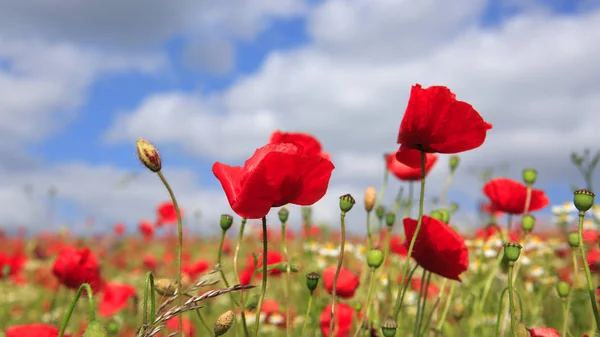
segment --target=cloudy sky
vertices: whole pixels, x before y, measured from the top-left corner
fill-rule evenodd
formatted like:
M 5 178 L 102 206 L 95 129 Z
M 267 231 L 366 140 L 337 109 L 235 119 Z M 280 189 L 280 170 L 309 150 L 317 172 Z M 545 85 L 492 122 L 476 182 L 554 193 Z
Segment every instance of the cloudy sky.
M 535 0 L 274 0 L 172 1 L 146 0 L 87 2 L 64 0 L 50 2 L 0 0 L 0 223 L 9 229 L 24 223 L 34 229 L 47 228 L 47 194 L 50 187 L 58 189 L 53 225 L 65 223 L 77 228 L 88 217 L 96 218 L 97 230 L 123 220 L 132 229 L 140 219 L 153 218 L 155 204 L 169 198 L 157 177 L 142 169 L 135 154 L 135 140 L 142 136 L 155 144 L 161 152 L 166 175 L 188 214 L 199 208 L 203 220 L 194 230 L 213 232 L 219 214 L 231 212 L 221 189 L 210 168 L 214 161 L 240 165 L 257 148 L 265 144 L 273 130 L 310 132 L 320 139 L 336 165 L 328 195 L 314 208 L 317 219 L 337 224 L 338 196 L 351 192 L 361 204 L 364 187 L 381 184 L 384 152 L 395 151 L 398 128 L 412 84 L 449 86 L 460 99 L 471 103 L 494 127 L 482 148 L 461 155 L 462 164 L 450 191 L 450 200 L 459 202 L 465 215 L 471 214 L 482 187 L 472 172 L 488 167 L 506 166 L 495 174 L 520 179 L 521 169 L 531 167 L 539 170 L 539 187 L 546 190 L 554 204 L 571 199 L 569 184 L 583 184 L 569 160 L 570 151 L 600 147 L 600 8 L 594 0 Z M 429 178 L 427 195 L 438 196 L 447 173 L 447 158 L 443 156 Z M 360 206 L 349 221 L 352 229 L 362 231 L 364 215 Z M 401 183 L 392 179 L 384 202 L 389 205 Z M 130 174 L 137 174 L 123 187 L 118 183 Z M 32 195 L 23 192 L 26 185 L 32 186 Z M 474 225 L 466 215 L 463 226 Z

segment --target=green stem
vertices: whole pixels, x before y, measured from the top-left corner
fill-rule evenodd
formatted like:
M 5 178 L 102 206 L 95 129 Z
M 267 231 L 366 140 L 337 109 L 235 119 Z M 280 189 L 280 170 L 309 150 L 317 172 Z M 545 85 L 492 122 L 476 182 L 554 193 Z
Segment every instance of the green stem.
M 255 320 L 256 327 L 254 336 L 258 337 L 259 333 L 260 323 L 260 314 L 266 291 L 267 283 L 267 252 L 268 248 L 267 235 L 267 227 L 266 216 L 262 216 L 263 252 L 262 280 L 261 290 L 259 299 L 258 304 L 256 308 L 256 322 Z
M 177 201 L 173 192 L 169 184 L 164 176 L 161 171 L 156 172 L 166 188 L 169 194 L 176 212 L 177 218 L 177 226 L 178 234 L 177 267 L 178 271 L 177 275 L 178 287 L 177 291 L 178 301 L 178 305 L 182 307 L 182 299 L 181 295 L 182 289 L 182 262 L 183 240 L 183 228 L 181 214 Z M 183 337 L 183 327 L 182 316 L 178 314 L 178 329 L 181 336 Z
M 369 306 L 370 306 L 371 299 L 374 286 L 375 274 L 376 269 L 375 268 L 371 268 L 369 285 L 366 299 L 363 306 L 362 307 L 363 313 L 361 318 L 357 326 L 356 333 L 355 331 L 354 337 L 357 337 L 362 329 L 363 324 L 366 316 L 367 316 Z
M 443 324 L 445 321 L 450 308 L 450 307 L 454 293 L 455 288 L 456 284 L 457 283 L 453 282 L 450 287 L 450 292 L 447 299 L 443 310 L 442 315 L 435 330 L 437 331 L 441 331 L 442 329 Z
M 447 196 L 449 189 L 450 186 L 454 176 L 454 170 L 450 170 L 450 171 L 446 179 L 442 188 L 441 197 L 441 204 L 444 209 L 447 209 Z
M 428 275 L 427 270 L 423 269 L 423 273 L 421 277 L 421 281 L 420 285 L 419 296 L 417 302 L 417 309 L 415 323 L 413 329 L 413 336 L 417 337 L 420 330 L 420 323 L 422 316 L 423 312 L 422 312 L 424 305 L 425 299 L 424 295 L 426 290 L 427 285 L 425 279 L 426 281 Z
M 95 309 L 92 290 L 88 283 L 83 283 L 79 288 L 69 308 L 61 326 L 58 337 L 63 337 L 70 319 L 72 315 L 76 305 L 83 291 L 86 290 L 87 295 L 88 299 L 89 309 L 89 321 L 91 322 L 95 321 Z
M 514 262 L 510 261 L 512 262 L 509 262 L 509 275 L 508 282 L 509 294 L 510 316 L 511 322 L 511 329 L 513 337 L 517 337 L 516 320 L 514 301 L 514 289 L 512 281 L 513 280 L 513 276 Z
M 224 272 L 224 270 L 222 264 L 222 254 L 224 242 L 226 235 L 226 231 L 223 230 L 221 235 L 218 254 L 217 261 L 217 262 L 219 266 L 219 271 L 224 283 L 226 287 L 230 288 L 230 284 Z M 239 304 L 234 297 L 232 292 L 229 292 L 229 296 L 233 305 L 238 305 L 239 307 Z
M 144 293 L 143 312 L 143 326 L 146 326 L 149 322 L 149 324 L 153 324 L 155 319 L 155 306 L 156 302 L 155 295 L 154 282 L 154 278 L 152 272 L 148 272 L 146 276 L 145 283 Z M 148 312 L 148 302 L 150 299 L 150 312 Z
M 200 321 L 202 326 L 207 330 L 209 336 L 213 336 L 214 335 L 213 331 L 209 326 L 202 315 L 199 309 L 196 309 L 195 311 Z
M 282 221 L 282 248 L 285 258 L 287 262 L 286 271 L 286 285 L 285 289 L 286 295 L 285 293 L 286 301 L 286 336 L 289 337 L 291 336 L 292 329 L 291 320 L 291 305 L 290 301 L 291 283 L 291 262 L 287 246 L 286 227 L 286 223 Z
M 594 286 L 592 282 L 591 272 L 590 271 L 586 256 L 585 251 L 583 236 L 583 221 L 585 216 L 585 212 L 579 211 L 579 228 L 578 232 L 579 236 L 579 251 L 581 256 L 586 277 L 587 281 L 588 291 L 590 298 L 592 309 L 595 319 L 597 331 L 600 331 L 600 315 L 596 302 L 594 291 Z
M 341 229 L 341 235 L 340 254 L 337 265 L 336 270 L 333 281 L 332 288 L 332 302 L 330 314 L 329 333 L 331 335 L 333 335 L 333 323 L 335 319 L 336 292 L 336 288 L 337 282 L 341 269 L 343 262 L 344 257 L 346 236 L 345 225 L 345 218 L 346 212 L 342 211 L 340 215 Z
M 373 213 L 369 211 L 368 213 L 367 211 L 366 222 L 367 231 L 368 239 L 368 248 L 370 251 L 373 247 L 373 236 L 371 226 L 371 213 Z
M 246 218 L 242 218 L 239 233 L 233 258 L 234 272 L 237 282 L 240 283 L 240 279 L 238 271 L 238 260 L 241 244 L 242 244 L 244 231 L 247 220 Z M 243 290 L 240 294 L 241 317 L 244 334 L 245 337 L 249 337 L 249 333 L 247 325 L 245 313 L 244 296 Z
M 509 287 L 505 287 L 501 293 L 499 306 L 498 310 L 495 336 L 498 337 L 499 337 L 500 333 L 501 319 L 503 311 L 503 302 L 504 296 L 509 289 Z
M 305 332 L 310 315 L 312 307 L 313 298 L 313 294 L 311 292 L 311 296 L 309 298 L 308 306 L 305 317 L 301 334 L 300 336 L 305 336 L 304 332 Z
M 403 300 L 407 290 L 409 284 L 409 280 L 413 278 L 412 277 L 415 271 L 416 271 L 419 266 L 418 264 L 414 264 L 416 265 L 411 270 L 408 276 L 405 278 L 409 279 L 407 280 L 406 279 L 402 285 L 399 289 L 400 295 L 400 302 L 403 303 Z
M 419 203 L 419 214 L 416 228 L 410 243 L 405 264 L 403 269 L 402 276 L 406 275 L 410 266 L 410 261 L 416 240 L 418 236 L 422 224 L 423 208 L 424 204 L 425 182 L 425 177 L 426 173 L 425 168 L 425 152 L 421 151 L 421 173 L 422 171 L 421 185 Z M 400 286 L 398 293 L 393 315 L 393 319 L 398 322 L 398 316 L 402 305 L 402 301 L 400 296 L 400 292 L 402 288 Z M 410 280 L 403 279 L 403 282 L 406 283 L 410 282 Z M 411 187 L 412 190 L 412 184 Z
M 569 292 L 566 302 L 566 309 L 564 315 L 564 320 L 563 325 L 562 332 L 561 336 L 567 336 L 568 324 L 570 308 L 571 301 L 573 292 L 573 288 L 575 287 L 575 283 L 574 281 Z M 577 281 L 578 265 L 577 260 L 576 251 L 574 248 L 572 251 L 572 259 L 574 271 L 573 272 L 573 280 Z

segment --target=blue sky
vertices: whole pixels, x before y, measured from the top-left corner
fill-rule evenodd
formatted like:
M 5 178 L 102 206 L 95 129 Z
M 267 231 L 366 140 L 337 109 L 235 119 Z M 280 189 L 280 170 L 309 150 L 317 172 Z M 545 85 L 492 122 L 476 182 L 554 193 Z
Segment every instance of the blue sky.
M 135 71 L 128 71 L 98 75 L 86 89 L 83 104 L 76 108 L 76 117 L 72 121 L 61 126 L 61 130 L 38 142 L 32 141 L 26 142 L 26 152 L 43 161 L 43 165 L 48 167 L 75 162 L 93 165 L 106 165 L 130 171 L 142 172 L 135 154 L 133 142 L 107 142 L 104 135 L 113 125 L 118 114 L 135 110 L 144 99 L 153 95 L 168 92 L 207 97 L 225 92 L 238 83 L 240 79 L 253 76 L 261 70 L 266 59 L 276 51 L 292 51 L 311 47 L 315 42 L 307 30 L 307 15 L 297 15 L 290 18 L 269 18 L 269 27 L 251 39 L 231 38 L 235 47 L 235 64 L 232 70 L 224 74 L 215 74 L 208 69 L 186 66 L 182 59 L 183 49 L 189 41 L 188 37 L 175 34 L 150 48 L 152 52 L 161 53 L 167 56 L 168 68 L 156 74 L 145 74 Z M 211 155 L 192 156 L 173 141 L 160 144 L 161 151 L 169 154 L 164 160 L 166 165 L 194 170 L 205 187 L 218 189 L 219 185 L 209 168 L 217 158 Z M 508 21 L 530 10 L 529 6 L 510 6 L 508 1 L 490 0 L 478 17 L 477 29 L 481 31 L 499 29 Z M 551 11 L 553 17 L 568 16 L 576 17 L 592 12 L 594 8 L 583 8 L 570 1 L 561 0 L 541 1 L 531 3 L 543 4 L 545 9 Z M 572 176 L 564 181 L 544 184 L 553 203 L 563 202 L 570 191 L 566 182 L 581 183 L 580 177 Z M 60 217 L 73 219 L 83 215 L 78 209 L 77 202 L 66 199 L 61 201 Z M 0 69 L 10 69 L 10 59 L 3 60 L 0 53 Z M 395 144 L 391 138 L 389 147 L 394 148 Z M 378 187 L 379 180 L 371 182 Z M 312 2 L 313 7 L 321 2 Z M 513 170 L 512 177 L 518 179 Z M 559 154 L 567 158 L 568 154 Z M 457 197 L 462 198 L 459 192 Z

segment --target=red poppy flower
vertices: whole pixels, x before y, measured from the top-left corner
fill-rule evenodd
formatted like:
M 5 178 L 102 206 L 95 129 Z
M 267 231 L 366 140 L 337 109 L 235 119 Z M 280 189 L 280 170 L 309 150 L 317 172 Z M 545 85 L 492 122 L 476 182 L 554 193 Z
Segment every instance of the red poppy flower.
M 480 212 L 487 214 L 491 216 L 495 216 L 497 218 L 502 216 L 503 214 L 501 211 L 497 210 L 493 204 L 491 203 L 480 203 L 479 208 L 480 208 Z
M 435 284 L 431 283 L 430 283 L 425 291 L 427 292 L 427 299 L 433 299 L 437 298 L 438 294 L 439 294 L 440 290 Z M 413 291 L 420 292 L 422 283 L 422 279 L 412 279 L 411 282 L 411 288 Z
M 500 231 L 499 227 L 495 225 L 488 225 L 484 227 L 477 229 L 475 233 L 475 238 L 482 239 L 485 241 L 489 241 L 493 236 L 499 235 Z M 509 237 L 510 241 L 517 242 L 519 241 L 519 235 L 514 231 L 510 233 L 509 232 Z
M 404 241 L 401 237 L 397 236 L 392 236 L 390 240 L 390 248 L 391 252 L 398 255 L 403 257 L 407 256 L 408 252 L 408 251 L 404 243 Z
M 326 159 L 331 161 L 331 157 L 329 153 L 323 152 L 322 146 L 318 139 L 313 136 L 309 134 L 304 133 L 300 133 L 282 132 L 278 130 L 273 132 L 269 141 L 270 144 L 293 143 L 302 147 L 303 147 L 305 153 L 312 155 L 320 155 Z
M 27 258 L 21 251 L 17 251 L 11 255 L 6 255 L 0 252 L 0 280 L 4 278 L 10 278 L 13 282 L 21 280 L 20 279 L 21 272 L 26 264 Z
M 588 229 L 584 229 L 582 233 L 583 239 L 583 240 L 586 244 L 595 245 L 598 241 L 599 240 L 597 231 L 596 230 Z
M 117 223 L 114 228 L 114 233 L 119 236 L 123 235 L 125 231 L 125 225 L 122 223 Z
M 153 238 L 154 234 L 154 227 L 151 222 L 144 220 L 138 224 L 138 226 L 139 230 L 142 235 L 146 241 L 150 241 Z
M 556 329 L 550 328 L 532 328 L 534 329 L 529 329 L 529 330 L 531 337 L 561 337 L 559 333 Z
M 143 263 L 144 265 L 148 270 L 155 271 L 158 265 L 157 259 L 154 256 L 150 255 L 145 255 L 143 259 Z
M 422 175 L 421 168 L 417 166 L 417 168 L 408 166 L 397 160 L 395 154 L 386 154 L 385 157 L 387 167 L 389 171 L 401 181 L 416 181 L 421 180 Z M 431 153 L 427 153 L 426 156 L 425 173 L 427 175 L 436 163 L 438 159 L 437 155 Z
M 468 269 L 468 250 L 462 237 L 449 226 L 438 220 L 427 216 L 423 216 L 422 221 L 422 225 L 413 248 L 412 256 L 420 266 L 426 270 L 447 278 L 460 281 L 459 275 Z M 415 232 L 417 225 L 417 220 L 405 218 L 403 222 L 406 236 L 405 244 L 408 248 Z
M 269 144 L 257 150 L 252 157 L 245 162 L 244 166 L 231 166 L 216 162 L 213 166 L 213 172 L 222 185 L 231 207 L 237 215 L 250 219 L 259 219 L 266 215 L 272 207 L 279 207 L 289 203 L 304 206 L 312 205 L 325 195 L 334 165 L 328 160 L 319 155 L 305 153 L 303 148 L 291 143 L 283 143 L 279 144 Z
M 334 336 L 330 335 L 329 327 L 331 320 L 331 304 L 328 304 L 323 310 L 320 316 L 320 325 L 321 331 L 324 337 L 346 337 L 350 336 L 352 326 L 354 318 L 354 309 L 350 306 L 344 303 L 337 303 L 335 307 L 333 330 L 336 334 Z
M 191 264 L 184 265 L 182 268 L 182 272 L 189 276 L 192 280 L 197 280 L 199 276 L 200 275 L 211 268 L 211 265 L 208 261 L 201 259 Z
M 173 203 L 169 201 L 162 203 L 158 205 L 156 210 L 157 214 L 157 218 L 156 225 L 159 227 L 163 225 L 177 224 L 177 216 L 175 208 Z M 183 209 L 180 209 L 181 216 L 183 217 Z
M 241 285 L 249 285 L 251 282 L 254 275 L 254 268 L 251 266 L 247 267 L 239 274 L 239 281 Z
M 7 328 L 5 332 L 7 337 L 56 337 L 59 335 L 60 329 L 56 327 L 50 325 L 42 324 L 28 324 L 24 325 L 14 326 Z M 65 334 L 64 337 L 68 337 L 70 336 Z
M 506 178 L 496 178 L 487 182 L 483 189 L 483 193 L 488 197 L 496 210 L 511 214 L 524 214 L 527 192 L 527 187 L 519 182 Z M 548 206 L 551 203 L 543 190 L 532 189 L 529 208 L 529 212 L 538 211 Z
M 586 257 L 588 264 L 589 267 L 592 272 L 596 272 L 600 271 L 600 251 L 596 248 L 593 249 L 587 252 L 587 256 Z
M 100 273 L 100 267 L 96 257 L 88 247 L 78 250 L 72 247 L 65 247 L 60 252 L 53 265 L 53 273 L 60 281 L 65 286 L 72 289 L 78 289 L 84 283 L 89 283 L 95 293 L 102 288 L 103 284 Z
M 441 153 L 450 154 L 463 152 L 477 148 L 483 144 L 487 131 L 491 129 L 492 125 L 485 122 L 476 110 L 468 103 L 456 100 L 456 96 L 447 87 L 441 86 L 434 86 L 423 89 L 419 83 L 412 87 L 409 101 L 400 126 L 397 143 L 401 145 L 396 155 L 398 160 L 412 167 L 420 167 L 420 155 L 418 151 L 410 151 L 410 149 L 433 153 Z
M 347 299 L 354 296 L 355 292 L 359 285 L 359 277 L 346 268 L 342 267 L 339 274 L 336 284 L 336 292 L 337 296 Z M 333 282 L 337 266 L 334 265 L 329 267 L 324 270 L 323 275 L 323 282 L 326 289 L 329 293 L 332 293 L 333 287 Z
M 192 322 L 188 319 L 184 317 L 182 319 L 182 327 L 183 333 L 185 337 L 194 337 L 195 335 L 195 328 Z M 179 324 L 178 317 L 176 316 L 166 321 L 166 328 L 172 331 L 178 331 L 179 327 Z
M 114 283 L 107 283 L 103 291 L 102 298 L 98 307 L 99 314 L 103 317 L 110 317 L 127 307 L 130 299 L 134 297 L 136 293 L 136 289 L 130 285 Z

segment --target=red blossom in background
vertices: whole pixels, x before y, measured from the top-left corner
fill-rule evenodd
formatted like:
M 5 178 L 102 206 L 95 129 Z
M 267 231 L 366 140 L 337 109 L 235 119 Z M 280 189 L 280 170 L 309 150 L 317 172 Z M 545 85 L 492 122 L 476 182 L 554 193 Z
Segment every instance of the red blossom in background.
M 188 319 L 184 317 L 182 319 L 182 325 L 183 335 L 186 337 L 194 337 L 195 335 L 195 328 L 193 323 Z M 178 317 L 176 316 L 167 321 L 166 324 L 167 329 L 171 330 L 172 331 L 178 331 L 179 328 Z
M 496 178 L 487 182 L 483 189 L 483 193 L 489 198 L 493 208 L 498 211 L 511 214 L 524 214 L 527 192 L 527 186 L 519 182 L 506 178 Z M 529 208 L 529 212 L 538 211 L 548 206 L 551 203 L 543 190 L 532 189 Z
M 197 280 L 200 275 L 211 268 L 211 264 L 208 261 L 201 259 L 193 263 L 182 266 L 182 272 L 190 277 L 190 279 L 194 281 Z
M 136 290 L 132 285 L 113 283 L 107 283 L 103 291 L 101 300 L 98 306 L 98 312 L 103 317 L 110 317 L 125 308 L 126 308 L 130 301 L 136 294 Z
M 56 337 L 59 335 L 60 329 L 56 327 L 50 325 L 44 324 L 29 324 L 23 325 L 14 326 L 7 328 L 5 332 L 7 337 Z M 64 337 L 70 337 L 69 335 L 65 334 Z
M 331 304 L 328 304 L 321 313 L 319 321 L 322 334 L 326 337 L 349 337 L 351 331 L 354 318 L 354 309 L 350 306 L 344 303 L 337 303 L 335 309 L 333 329 L 336 332 L 334 336 L 330 335 L 329 327 L 331 320 Z
M 336 284 L 336 293 L 339 297 L 347 299 L 355 296 L 355 292 L 359 285 L 359 277 L 346 268 L 342 267 L 339 274 Z M 333 282 L 336 270 L 336 266 L 330 266 L 324 270 L 323 275 L 323 283 L 326 289 L 330 293 L 332 293 L 333 287 Z
M 161 203 L 157 206 L 156 213 L 157 217 L 156 226 L 159 227 L 166 225 L 177 224 L 177 216 L 174 204 L 169 201 Z M 182 219 L 184 215 L 184 210 L 180 208 L 180 212 Z
M 138 224 L 138 228 L 140 232 L 140 233 L 144 238 L 147 241 L 151 241 L 154 236 L 154 227 L 153 225 L 150 221 L 144 220 Z
M 559 333 L 556 329 L 542 327 L 544 328 L 537 328 L 529 329 L 529 330 L 531 337 L 561 337 Z
M 23 283 L 24 281 L 21 275 L 21 271 L 22 271 L 27 261 L 26 255 L 22 253 L 20 249 L 10 255 L 0 252 L 0 280 L 7 278 L 18 284 Z
M 416 181 L 421 180 L 422 174 L 420 167 L 416 168 L 414 167 L 408 166 L 397 160 L 395 154 L 386 154 L 385 157 L 387 168 L 395 177 L 402 181 Z M 426 176 L 428 175 L 431 170 L 438 160 L 438 156 L 432 153 L 427 153 L 426 156 L 425 172 Z
M 283 143 L 279 144 L 269 144 L 256 150 L 252 157 L 245 162 L 244 166 L 231 166 L 217 162 L 213 166 L 213 172 L 222 185 L 230 205 L 234 212 L 240 216 L 250 219 L 260 219 L 268 213 L 271 208 L 291 204 L 306 206 L 312 205 L 325 195 L 334 165 L 328 160 L 319 155 L 305 153 L 302 148 L 291 143 Z
M 421 267 L 431 272 L 450 279 L 460 281 L 459 275 L 468 269 L 468 250 L 461 235 L 449 226 L 438 220 L 427 216 L 423 216 L 422 221 L 422 225 L 414 245 L 412 256 Z M 405 244 L 408 248 L 417 227 L 417 220 L 408 218 L 403 221 L 406 238 Z
M 124 234 L 125 230 L 125 225 L 122 223 L 117 223 L 114 227 L 114 233 L 118 236 L 122 236 Z
M 306 154 L 315 155 L 319 155 L 323 157 L 328 160 L 331 160 L 331 157 L 329 153 L 323 152 L 322 146 L 319 140 L 310 134 L 301 133 L 282 132 L 278 130 L 273 132 L 269 141 L 270 144 L 291 143 L 301 146 Z
M 104 284 L 100 274 L 100 266 L 96 257 L 88 247 L 77 250 L 72 247 L 65 247 L 60 252 L 53 265 L 53 273 L 59 280 L 65 286 L 72 289 L 78 289 L 84 283 L 89 283 L 94 292 L 101 290 Z
M 446 86 L 433 86 L 423 89 L 419 83 L 412 87 L 407 107 L 400 125 L 397 142 L 401 145 L 396 155 L 398 160 L 409 166 L 420 168 L 420 151 L 435 153 L 453 154 L 463 152 L 477 148 L 483 144 L 488 130 L 492 128 L 491 124 L 485 122 L 476 110 L 468 103 L 456 100 L 456 96 Z

